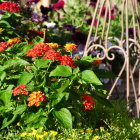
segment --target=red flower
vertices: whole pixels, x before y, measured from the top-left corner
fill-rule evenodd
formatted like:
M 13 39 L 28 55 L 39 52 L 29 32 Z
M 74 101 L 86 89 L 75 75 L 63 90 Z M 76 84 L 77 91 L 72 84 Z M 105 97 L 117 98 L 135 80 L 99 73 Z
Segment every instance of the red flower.
M 55 60 L 56 61 L 60 61 L 61 59 L 61 54 L 58 52 L 54 50 L 48 50 L 45 55 L 44 54 L 45 59 Z
M 29 38 L 32 38 L 38 35 L 39 36 L 43 38 L 44 34 L 44 32 L 42 31 L 38 31 L 34 29 L 32 30 L 27 30 L 27 32 L 29 36 Z
M 94 60 L 93 64 L 98 65 L 102 64 L 103 63 L 101 59 L 99 59 L 95 61 Z
M 76 68 L 77 67 L 73 59 L 68 55 L 63 55 L 61 58 L 61 62 L 60 60 L 62 66 L 63 65 L 67 65 L 71 67 Z
M 5 42 L 0 42 L 0 52 L 2 52 L 8 48 L 9 46 L 10 48 L 10 44 Z
M 94 107 L 95 102 L 91 96 L 87 94 L 82 94 L 84 95 L 80 95 L 82 96 L 82 100 L 84 103 L 85 108 L 84 111 L 92 110 Z
M 6 11 L 19 13 L 20 11 L 19 4 L 18 4 L 14 2 L 2 2 L 4 3 L 0 4 L 0 10 L 2 10 Z
M 15 88 L 13 89 L 15 90 L 12 90 L 13 95 L 16 96 L 21 94 L 28 95 L 27 86 L 23 84 L 21 85 L 20 85 Z
M 54 4 L 53 5 L 53 9 L 56 10 L 63 9 L 65 4 L 66 3 L 62 0 L 60 0 L 60 1 Z
M 33 47 L 35 48 L 31 49 L 27 52 L 27 56 L 34 57 L 40 57 L 44 56 L 44 55 L 47 51 L 51 49 L 50 46 L 45 43 L 38 43 Z

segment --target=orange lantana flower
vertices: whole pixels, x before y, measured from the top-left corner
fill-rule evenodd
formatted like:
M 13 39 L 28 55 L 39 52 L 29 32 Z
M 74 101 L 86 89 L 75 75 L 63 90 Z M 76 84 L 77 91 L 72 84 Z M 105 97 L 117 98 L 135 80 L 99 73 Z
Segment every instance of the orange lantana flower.
M 77 49 L 77 45 L 73 44 L 66 44 L 64 47 L 66 51 L 73 51 Z
M 14 44 L 22 42 L 21 41 L 21 39 L 17 37 L 13 38 L 12 38 L 8 40 L 9 45 L 10 44 Z
M 58 47 L 61 46 L 56 43 L 45 43 L 48 45 L 53 49 L 55 49 L 60 48 Z
M 35 92 L 37 91 L 35 91 L 33 92 L 29 95 L 30 97 L 26 100 L 29 101 L 28 106 L 30 107 L 34 105 L 38 107 L 39 105 L 40 107 L 40 102 L 44 102 L 47 101 L 46 98 L 46 96 L 44 95 L 45 94 L 40 91 Z

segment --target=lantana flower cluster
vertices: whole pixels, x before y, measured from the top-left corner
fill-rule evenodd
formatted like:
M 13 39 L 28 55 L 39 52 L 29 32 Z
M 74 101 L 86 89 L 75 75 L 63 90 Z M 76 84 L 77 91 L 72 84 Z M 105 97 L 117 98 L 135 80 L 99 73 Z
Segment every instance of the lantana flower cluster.
M 15 88 L 14 87 L 14 91 L 13 89 L 12 92 L 14 96 L 21 95 L 28 95 L 28 93 L 27 86 L 23 84 L 21 85 L 20 85 Z
M 8 40 L 9 45 L 10 44 L 14 44 L 22 42 L 21 41 L 21 39 L 17 37 L 13 38 L 12 38 Z
M 6 42 L 0 42 L 0 52 L 2 52 L 8 48 L 9 46 L 10 48 L 10 44 Z
M 84 111 L 86 111 L 94 109 L 94 106 L 95 102 L 91 96 L 87 94 L 82 94 L 84 95 L 80 95 L 82 96 L 82 100 L 85 107 Z
M 11 12 L 19 13 L 20 12 L 20 8 L 18 3 L 12 2 L 4 2 L 0 4 L 0 10 Z
M 29 107 L 34 106 L 38 107 L 38 105 L 39 107 L 41 102 L 46 102 L 47 100 L 46 101 L 46 96 L 40 91 L 35 92 L 37 91 L 35 91 L 30 94 L 29 93 L 28 90 L 27 91 L 28 86 L 23 84 L 21 85 L 20 85 L 16 87 L 12 90 L 12 94 L 15 96 L 18 96 L 18 99 L 20 99 L 19 95 L 27 95 L 29 94 L 29 96 L 30 97 L 26 100 L 29 101 L 28 105 Z
M 34 105 L 37 107 L 40 106 L 40 102 L 46 102 L 47 100 L 46 101 L 46 96 L 44 95 L 45 94 L 40 91 L 36 92 L 37 91 L 33 92 L 29 95 L 30 97 L 26 100 L 29 101 L 28 106 L 30 107 Z
M 46 52 L 51 49 L 50 46 L 45 43 L 38 43 L 34 46 L 35 47 L 31 49 L 27 52 L 27 56 L 34 57 L 40 57 L 44 56 L 45 52 Z
M 44 59 L 49 59 L 55 61 L 59 61 L 61 65 L 67 65 L 74 68 L 76 67 L 75 61 L 68 55 L 62 55 L 58 52 L 52 49 L 54 46 L 54 44 L 48 43 L 38 43 L 34 46 L 35 47 L 31 49 L 27 52 L 27 56 L 34 57 L 40 57 L 44 56 Z M 73 45 L 74 47 L 77 45 Z M 56 47 L 56 44 L 55 45 Z M 57 46 L 58 48 L 58 45 Z
M 75 51 L 77 49 L 77 45 L 73 44 L 67 44 L 64 46 L 66 51 Z

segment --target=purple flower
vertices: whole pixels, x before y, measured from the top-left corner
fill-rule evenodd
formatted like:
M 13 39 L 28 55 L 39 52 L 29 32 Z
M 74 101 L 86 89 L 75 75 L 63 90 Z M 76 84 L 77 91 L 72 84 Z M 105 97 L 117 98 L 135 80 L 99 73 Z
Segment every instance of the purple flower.
M 71 36 L 74 42 L 79 45 L 80 44 L 86 44 L 87 36 L 88 35 L 84 34 L 79 30 L 75 30 L 72 36 Z
M 130 27 L 132 28 L 129 28 L 129 36 L 130 38 L 134 38 L 134 28 Z
M 109 13 L 107 14 L 107 18 L 111 18 L 113 20 L 115 17 L 115 10 L 116 6 L 114 6 L 111 10 L 111 17 L 109 17 Z M 106 9 L 106 7 L 102 7 L 101 16 L 103 19 L 105 17 Z
M 69 24 L 69 25 L 64 24 L 62 28 L 62 29 L 66 29 L 68 31 L 74 31 L 75 30 L 75 26 Z
M 40 16 L 36 13 L 32 13 L 32 20 L 36 22 L 40 22 L 44 20 L 44 18 Z
M 90 25 L 91 25 L 92 21 L 92 18 L 88 18 L 90 19 L 86 19 L 87 24 Z M 97 26 L 97 21 L 99 20 L 95 19 L 94 24 L 92 25 Z

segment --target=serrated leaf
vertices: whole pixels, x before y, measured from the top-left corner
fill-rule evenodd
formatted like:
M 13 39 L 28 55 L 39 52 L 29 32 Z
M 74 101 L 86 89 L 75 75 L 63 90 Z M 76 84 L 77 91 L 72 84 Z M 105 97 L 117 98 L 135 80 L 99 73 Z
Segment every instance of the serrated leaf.
M 65 92 L 62 93 L 56 93 L 52 98 L 52 104 L 53 106 L 58 104 L 62 99 L 62 98 L 66 96 L 66 98 L 69 93 Z
M 58 120 L 58 122 L 66 128 L 72 128 L 72 116 L 70 112 L 67 108 L 62 108 L 59 110 L 54 110 L 53 113 L 54 117 Z
M 1 129 L 2 129 L 8 126 L 9 125 L 16 119 L 17 115 L 18 114 L 14 115 L 11 119 L 11 120 L 8 121 L 8 117 L 3 120 Z
M 41 108 L 37 113 L 34 113 L 26 114 L 26 117 L 24 119 L 24 123 L 26 124 L 36 121 L 42 114 L 41 110 L 42 112 Z
M 0 100 L 4 103 L 5 107 L 6 105 L 7 107 L 10 102 L 11 97 L 12 95 L 12 91 L 13 85 L 9 85 L 9 86 L 6 90 L 0 91 Z
M 60 65 L 59 65 L 52 71 L 51 72 L 49 76 L 55 76 L 68 77 L 72 75 L 72 68 L 68 66 Z
M 8 60 L 4 63 L 3 68 L 6 69 L 12 67 L 21 66 L 25 66 L 30 65 L 28 62 L 22 59 L 11 59 L 9 60 Z
M 47 68 L 49 63 L 52 61 L 48 59 L 44 60 L 45 59 L 38 59 L 35 61 L 35 65 L 38 69 L 43 68 Z
M 64 81 L 59 89 L 57 89 L 57 93 L 58 91 L 59 93 L 64 91 L 69 85 L 70 81 L 69 79 L 68 79 Z
M 82 79 L 87 82 L 90 83 L 97 85 L 102 85 L 101 81 L 99 79 L 93 71 L 90 70 L 86 70 L 82 72 Z
M 14 115 L 19 114 L 20 115 L 26 110 L 27 106 L 28 105 L 19 105 L 13 113 Z
M 73 70 L 73 74 L 77 74 L 80 70 L 78 66 L 77 68 L 76 68 Z
M 4 80 L 6 76 L 6 72 L 4 71 L 0 71 L 0 80 L 3 81 Z
M 33 77 L 33 74 L 32 73 L 24 72 L 20 75 L 20 77 L 18 81 L 18 85 L 25 84 L 25 85 L 31 81 Z

